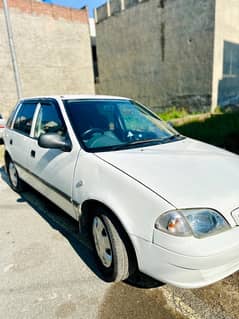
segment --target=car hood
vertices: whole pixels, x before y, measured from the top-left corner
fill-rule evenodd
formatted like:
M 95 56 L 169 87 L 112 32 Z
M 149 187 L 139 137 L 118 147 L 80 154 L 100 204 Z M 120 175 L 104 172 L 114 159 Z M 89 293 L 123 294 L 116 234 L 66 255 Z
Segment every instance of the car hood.
M 239 207 L 239 156 L 207 144 L 187 138 L 179 141 L 148 147 L 117 151 L 97 153 L 97 156 L 130 176 L 152 190 L 172 204 L 175 208 L 202 207 L 213 208 L 225 215 L 230 214 L 233 209 Z

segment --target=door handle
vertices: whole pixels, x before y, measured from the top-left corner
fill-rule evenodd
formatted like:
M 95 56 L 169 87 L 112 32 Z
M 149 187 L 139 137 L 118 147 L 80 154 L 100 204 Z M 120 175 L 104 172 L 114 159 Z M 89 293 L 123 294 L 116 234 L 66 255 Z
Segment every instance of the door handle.
M 13 146 L 13 140 L 11 138 L 9 142 L 11 146 L 12 144 Z
M 35 158 L 35 156 L 36 152 L 33 150 L 31 150 L 31 157 Z

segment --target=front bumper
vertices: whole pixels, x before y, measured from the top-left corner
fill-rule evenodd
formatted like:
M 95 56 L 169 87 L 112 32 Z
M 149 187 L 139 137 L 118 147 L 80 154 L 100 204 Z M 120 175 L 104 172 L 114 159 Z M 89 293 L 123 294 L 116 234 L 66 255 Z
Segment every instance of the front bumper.
M 193 237 L 187 237 L 181 238 L 166 234 L 159 231 L 154 235 L 154 243 L 146 241 L 136 236 L 131 236 L 136 252 L 140 271 L 160 281 L 168 283 L 181 288 L 197 288 L 206 286 L 224 278 L 239 270 L 239 227 L 234 228 L 214 236 L 202 239 L 197 239 Z

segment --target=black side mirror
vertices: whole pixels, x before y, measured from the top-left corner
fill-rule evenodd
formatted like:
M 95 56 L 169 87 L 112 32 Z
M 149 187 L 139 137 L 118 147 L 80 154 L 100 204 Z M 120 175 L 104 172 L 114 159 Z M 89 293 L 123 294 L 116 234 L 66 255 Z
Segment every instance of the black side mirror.
M 38 139 L 38 145 L 43 148 L 55 149 L 59 149 L 65 152 L 69 152 L 72 150 L 72 146 L 71 142 L 68 138 L 58 135 L 60 134 L 54 133 L 45 133 L 47 134 L 42 134 Z

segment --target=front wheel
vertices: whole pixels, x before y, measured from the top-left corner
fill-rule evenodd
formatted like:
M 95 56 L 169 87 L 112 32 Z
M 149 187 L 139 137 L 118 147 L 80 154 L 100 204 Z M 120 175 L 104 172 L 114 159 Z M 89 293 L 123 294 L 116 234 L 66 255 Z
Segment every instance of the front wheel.
M 126 247 L 126 243 L 122 232 L 117 222 L 112 220 L 112 219 L 104 210 L 100 210 L 99 212 L 95 214 L 92 220 L 92 237 L 96 258 L 96 262 L 104 280 L 110 282 L 118 282 L 124 280 L 129 277 L 131 267 L 129 258 L 128 253 Z
M 23 191 L 23 182 L 19 177 L 15 164 L 10 158 L 7 163 L 7 171 L 10 184 L 11 187 L 14 191 L 19 192 Z

